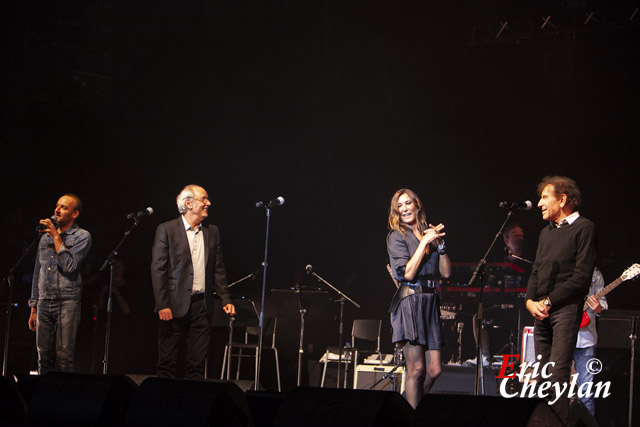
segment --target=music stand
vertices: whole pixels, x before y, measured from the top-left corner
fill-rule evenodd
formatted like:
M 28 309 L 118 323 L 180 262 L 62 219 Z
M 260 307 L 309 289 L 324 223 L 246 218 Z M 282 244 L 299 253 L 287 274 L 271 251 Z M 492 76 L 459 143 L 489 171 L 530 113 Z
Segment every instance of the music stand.
M 225 360 L 226 362 L 226 380 L 230 380 L 230 371 L 233 337 L 233 331 L 234 327 L 245 327 L 258 326 L 259 322 L 258 312 L 253 301 L 242 296 L 233 296 L 232 294 L 231 299 L 236 311 L 235 316 L 228 316 L 222 309 L 221 300 L 217 297 L 214 302 L 214 313 L 211 320 L 211 326 L 222 327 L 229 327 L 229 332 L 228 341 L 223 359 L 223 363 L 221 379 L 224 379 L 225 369 Z M 207 377 L 205 372 L 205 378 Z
M 278 317 L 293 319 L 300 318 L 300 335 L 298 353 L 297 386 L 300 386 L 301 380 L 302 356 L 304 349 L 304 327 L 305 321 L 310 315 L 312 319 L 331 311 L 330 310 L 328 292 L 315 290 L 314 291 L 298 289 L 271 289 L 272 297 L 275 304 Z

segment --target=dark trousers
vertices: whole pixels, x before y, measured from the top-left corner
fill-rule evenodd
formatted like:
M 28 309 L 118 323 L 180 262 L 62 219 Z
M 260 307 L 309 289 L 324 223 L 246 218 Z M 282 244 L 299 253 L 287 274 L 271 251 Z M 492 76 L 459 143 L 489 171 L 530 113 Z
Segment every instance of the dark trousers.
M 204 297 L 191 301 L 190 309 L 183 318 L 175 318 L 169 321 L 159 320 L 157 377 L 166 378 L 175 378 L 179 347 L 186 342 L 186 362 L 185 377 L 189 379 L 204 380 L 205 365 L 208 354 L 210 335 L 210 329 L 207 317 Z
M 549 361 L 556 364 L 547 371 L 552 375 L 547 381 L 568 385 L 564 395 L 553 404 L 553 408 L 564 423 L 568 422 L 569 406 L 569 399 L 566 394 L 569 386 L 572 359 L 576 344 L 580 321 L 582 316 L 582 306 L 577 304 L 570 304 L 557 308 L 552 308 L 547 319 L 535 321 L 535 350 L 537 355 L 541 355 L 540 364 L 541 370 Z M 555 400 L 553 389 L 549 389 L 550 395 L 549 400 Z M 542 378 L 538 378 L 539 383 L 546 380 Z

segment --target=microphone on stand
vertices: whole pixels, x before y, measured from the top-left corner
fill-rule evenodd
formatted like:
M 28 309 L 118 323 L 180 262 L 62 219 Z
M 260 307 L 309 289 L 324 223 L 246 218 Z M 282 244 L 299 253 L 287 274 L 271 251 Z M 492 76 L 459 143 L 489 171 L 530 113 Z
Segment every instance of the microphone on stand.
M 255 272 L 250 275 L 252 276 L 250 276 L 252 280 L 255 279 L 259 272 L 262 271 L 262 270 L 264 266 L 264 262 L 261 262 L 260 266 Z
M 271 207 L 283 205 L 285 201 L 284 197 L 281 196 L 277 197 L 277 198 L 265 201 L 260 201 L 256 203 L 256 207 L 264 207 L 271 208 Z
M 306 272 L 307 275 L 311 275 L 313 273 L 313 269 L 312 265 L 308 264 L 305 268 Z
M 498 206 L 501 208 L 506 208 L 509 210 L 515 210 L 517 209 L 528 210 L 532 209 L 533 205 L 533 203 L 529 200 L 527 200 L 523 202 L 513 202 L 501 201 Z
M 144 216 L 149 215 L 153 215 L 154 211 L 152 207 L 148 207 L 143 210 L 139 211 L 136 213 L 134 212 L 127 214 L 127 219 L 133 219 L 131 218 L 139 219 Z
M 527 259 L 521 257 L 513 254 L 508 254 L 508 257 L 515 258 L 513 259 L 519 260 L 523 262 L 525 262 L 529 264 L 533 264 L 533 261 L 531 261 Z

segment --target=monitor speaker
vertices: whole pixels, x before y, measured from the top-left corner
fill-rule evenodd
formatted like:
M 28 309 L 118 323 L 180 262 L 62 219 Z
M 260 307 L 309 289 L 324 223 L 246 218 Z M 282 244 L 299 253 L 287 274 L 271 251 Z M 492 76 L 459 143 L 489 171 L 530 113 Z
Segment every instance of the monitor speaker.
M 252 424 L 252 420 L 246 398 L 243 391 L 236 385 L 230 382 L 217 382 L 159 378 L 150 377 L 142 382 L 132 400 L 127 414 L 125 426 L 138 427 L 144 426 L 157 427 L 183 425 L 196 426 L 223 425 L 248 426 Z
M 45 426 L 49 427 L 53 425 L 76 426 L 103 426 L 122 425 L 132 398 L 137 389 L 136 384 L 125 375 L 117 376 L 80 374 L 72 373 L 50 372 L 40 378 L 36 384 L 28 406 L 28 426 Z
M 408 425 L 414 410 L 398 392 L 367 390 L 309 388 L 298 387 L 289 392 L 280 405 L 275 423 L 275 427 L 303 426 L 307 427 L 328 426 L 334 426 L 338 427 Z
M 420 402 L 410 425 L 414 427 L 429 425 L 434 426 L 461 427 L 473 426 L 480 427 L 562 427 L 563 425 L 546 401 L 541 399 L 507 398 L 496 396 L 478 396 L 460 395 L 428 394 Z

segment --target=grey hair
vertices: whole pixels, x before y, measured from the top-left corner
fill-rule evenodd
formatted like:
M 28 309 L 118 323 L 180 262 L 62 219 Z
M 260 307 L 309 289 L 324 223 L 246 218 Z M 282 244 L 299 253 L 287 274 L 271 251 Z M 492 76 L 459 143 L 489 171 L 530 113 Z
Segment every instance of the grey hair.
M 176 198 L 176 203 L 180 214 L 184 214 L 187 209 L 185 203 L 185 201 L 189 199 L 192 200 L 194 199 L 194 190 L 193 192 L 194 185 L 187 185 L 181 191 Z

